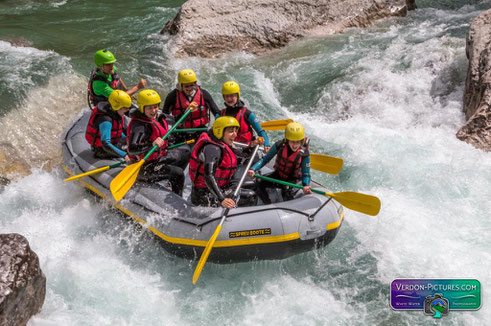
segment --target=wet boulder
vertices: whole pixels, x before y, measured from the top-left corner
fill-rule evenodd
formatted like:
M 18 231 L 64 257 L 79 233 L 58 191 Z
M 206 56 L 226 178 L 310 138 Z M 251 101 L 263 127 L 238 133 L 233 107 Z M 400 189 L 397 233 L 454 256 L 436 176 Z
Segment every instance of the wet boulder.
M 465 86 L 463 104 L 463 109 L 468 122 L 458 131 L 456 137 L 478 148 L 487 151 L 491 151 L 491 10 L 487 10 L 482 13 L 473 20 L 469 29 L 466 40 L 466 53 L 469 63 Z
M 209 57 L 216 57 L 231 51 L 242 51 L 255 54 L 260 54 L 272 49 L 284 46 L 295 39 L 311 35 L 326 35 L 340 32 L 349 27 L 366 27 L 383 18 L 391 16 L 405 16 L 408 10 L 416 9 L 415 0 L 323 0 L 309 1 L 287 0 L 239 0 L 233 1 L 211 0 L 189 0 L 182 5 L 176 17 L 167 23 L 160 33 L 172 35 L 171 39 L 175 56 L 180 57 L 194 56 Z
M 13 234 L 0 234 L 0 325 L 15 325 L 17 326 L 26 325 L 29 319 L 40 311 L 45 299 L 46 287 L 46 278 L 40 268 L 38 256 L 32 251 L 26 238 L 19 234 L 11 233 Z

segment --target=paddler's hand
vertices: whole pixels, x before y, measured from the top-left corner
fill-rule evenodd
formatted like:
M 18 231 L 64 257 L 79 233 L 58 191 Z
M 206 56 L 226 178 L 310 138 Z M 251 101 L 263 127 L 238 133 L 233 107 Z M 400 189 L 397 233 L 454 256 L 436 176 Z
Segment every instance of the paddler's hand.
M 263 137 L 259 137 L 256 139 L 252 142 L 251 141 L 250 147 L 255 147 L 257 145 L 263 145 L 264 143 L 264 139 Z
M 125 155 L 124 160 L 125 158 L 126 163 L 129 164 L 133 163 L 133 160 L 128 156 L 130 155 Z
M 247 175 L 252 178 L 253 176 L 254 178 L 255 171 L 251 169 L 249 171 L 248 169 Z
M 311 186 L 304 186 L 303 189 L 303 193 L 306 194 L 312 194 Z
M 221 206 L 225 208 L 231 209 L 235 207 L 235 203 L 233 199 L 229 198 L 225 198 L 221 203 Z
M 192 101 L 188 107 L 188 109 L 191 109 L 191 111 L 194 111 L 199 107 L 197 103 L 193 101 L 193 103 Z
M 137 86 L 138 89 L 142 89 L 146 87 L 147 83 L 147 81 L 146 80 L 142 78 L 142 80 L 141 78 Z
M 153 145 L 156 146 L 161 147 L 163 146 L 165 142 L 164 141 L 161 137 L 158 137 L 158 138 L 154 140 Z
M 263 152 L 266 153 L 270 150 L 271 146 L 265 146 Z

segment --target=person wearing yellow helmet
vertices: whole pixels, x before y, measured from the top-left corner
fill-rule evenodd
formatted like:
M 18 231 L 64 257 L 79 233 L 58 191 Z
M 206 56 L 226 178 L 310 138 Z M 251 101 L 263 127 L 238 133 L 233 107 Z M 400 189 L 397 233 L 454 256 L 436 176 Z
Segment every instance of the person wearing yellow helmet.
M 199 86 L 195 72 L 190 69 L 183 69 L 178 72 L 178 76 L 177 87 L 168 94 L 164 102 L 162 112 L 173 117 L 176 121 L 184 114 L 186 110 L 192 106 L 196 106 L 199 108 L 192 112 L 178 128 L 184 129 L 195 128 L 200 128 L 207 127 L 210 120 L 210 112 L 215 116 L 219 116 L 219 110 L 215 102 L 209 92 Z M 176 142 L 179 142 L 198 138 L 201 132 L 181 133 L 176 134 Z
M 303 125 L 297 122 L 291 122 L 286 126 L 284 139 L 277 142 L 271 147 L 270 151 L 251 167 L 247 174 L 252 177 L 260 169 L 276 156 L 274 171 L 267 176 L 292 183 L 297 183 L 301 180 L 303 187 L 303 193 L 308 194 L 312 193 L 310 183 L 310 164 L 309 141 L 305 136 L 305 131 Z M 264 204 L 270 204 L 271 200 L 266 188 L 281 188 L 282 194 L 284 200 L 289 200 L 294 198 L 296 191 L 296 187 L 295 189 L 267 181 L 262 180 L 256 180 L 257 192 Z
M 96 67 L 92 72 L 88 83 L 89 103 L 90 107 L 97 105 L 98 102 L 103 101 L 107 101 L 113 90 L 118 89 L 125 91 L 128 95 L 133 96 L 137 91 L 146 87 L 146 80 L 141 78 L 138 84 L 129 89 L 117 73 L 117 68 L 115 64 L 117 61 L 114 55 L 109 50 L 105 49 L 103 50 L 98 50 L 94 56 L 94 60 Z
M 270 148 L 268 136 L 259 123 L 254 113 L 251 112 L 245 105 L 240 96 L 240 88 L 238 83 L 234 81 L 226 81 L 222 87 L 222 94 L 224 101 L 225 108 L 220 111 L 220 116 L 231 116 L 236 118 L 240 125 L 238 135 L 235 141 L 242 143 L 250 144 L 254 147 L 256 138 L 253 133 L 253 129 L 260 137 L 264 138 L 264 153 L 267 153 Z
M 129 163 L 131 160 L 125 151 L 121 149 L 122 145 L 122 140 L 126 137 L 124 131 L 124 116 L 131 106 L 132 102 L 130 96 L 122 90 L 116 90 L 111 93 L 107 102 L 100 102 L 93 109 L 86 129 L 85 138 L 88 141 L 95 156 L 99 158 L 115 158 L 119 157 L 124 158 Z
M 142 173 L 138 174 L 138 180 L 146 182 L 157 182 L 163 180 L 169 180 L 173 192 L 181 196 L 185 178 L 182 168 L 178 166 L 183 159 L 180 155 L 180 150 L 167 150 L 168 140 L 163 140 L 164 135 L 168 132 L 169 129 L 166 121 L 159 116 L 159 108 L 161 101 L 159 94 L 154 90 L 142 90 L 137 97 L 137 102 L 139 109 L 132 112 L 131 120 L 128 126 L 128 151 L 132 159 L 137 160 L 141 159 L 155 146 L 159 147 L 152 155 L 148 157 L 142 169 Z
M 233 191 L 231 182 L 237 166 L 237 158 L 233 148 L 233 143 L 237 136 L 237 133 L 240 126 L 237 120 L 233 117 L 225 116 L 216 119 L 211 130 L 202 133 L 193 149 L 189 166 L 189 174 L 193 185 L 191 195 L 191 200 L 194 205 L 205 206 L 221 206 L 230 209 L 237 205 L 231 197 Z M 255 193 L 249 189 L 241 189 L 239 205 L 253 205 L 256 201 Z

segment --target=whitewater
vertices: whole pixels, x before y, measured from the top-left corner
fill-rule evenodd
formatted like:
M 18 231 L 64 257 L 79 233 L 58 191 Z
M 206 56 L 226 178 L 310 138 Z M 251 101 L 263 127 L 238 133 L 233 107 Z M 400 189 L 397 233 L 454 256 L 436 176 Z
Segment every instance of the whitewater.
M 465 53 L 465 36 L 472 19 L 491 6 L 491 1 L 417 1 L 418 9 L 403 17 L 385 19 L 366 29 L 348 29 L 343 34 L 299 40 L 262 58 L 235 52 L 218 59 L 175 59 L 170 55 L 167 36 L 158 34 L 163 25 L 176 14 L 182 1 L 123 1 L 108 14 L 98 1 L 7 1 L 0 4 L 0 146 L 1 170 L 13 181 L 0 188 L 0 233 L 21 233 L 37 254 L 48 284 L 43 310 L 29 321 L 29 325 L 416 325 L 439 324 L 419 311 L 393 311 L 390 306 L 390 283 L 397 278 L 469 278 L 482 282 L 482 308 L 477 311 L 452 311 L 444 317 L 446 325 L 491 325 L 490 294 L 491 273 L 491 230 L 489 223 L 491 208 L 491 155 L 456 139 L 455 134 L 465 121 L 462 100 L 468 62 Z M 85 191 L 81 184 L 61 182 L 66 176 L 61 166 L 61 134 L 86 105 L 86 89 L 94 52 L 107 46 L 117 56 L 121 77 L 132 86 L 141 76 L 164 97 L 175 85 L 178 69 L 193 68 L 201 85 L 211 93 L 217 103 L 221 104 L 220 86 L 229 79 L 241 84 L 241 95 L 261 121 L 291 118 L 304 124 L 314 152 L 344 158 L 344 169 L 336 176 L 313 172 L 313 179 L 327 186 L 331 192 L 354 191 L 375 195 L 382 200 L 382 211 L 374 217 L 348 210 L 338 235 L 327 247 L 279 261 L 257 261 L 227 265 L 207 264 L 196 287 L 191 281 L 196 262 L 178 258 L 164 251 L 155 237 Z M 269 136 L 276 140 L 282 135 L 273 132 Z

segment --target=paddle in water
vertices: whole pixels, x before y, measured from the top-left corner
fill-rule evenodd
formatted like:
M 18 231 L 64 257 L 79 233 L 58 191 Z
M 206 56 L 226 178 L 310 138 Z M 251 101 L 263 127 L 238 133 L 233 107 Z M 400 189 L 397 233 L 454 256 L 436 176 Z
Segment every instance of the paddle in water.
M 369 215 L 374 216 L 378 214 L 380 210 L 381 206 L 381 202 L 377 197 L 360 193 L 354 192 L 329 193 L 316 189 L 311 189 L 313 192 L 327 196 L 331 197 L 347 208 L 353 210 Z M 301 189 L 304 186 L 296 184 L 256 174 L 254 174 L 254 177 L 281 184 Z
M 193 284 L 195 284 L 198 280 L 202 270 L 206 262 L 216 240 L 220 232 L 223 223 L 228 214 L 229 210 L 228 208 L 224 208 L 222 214 L 220 222 L 215 231 L 208 242 L 201 256 L 197 266 L 193 275 Z M 247 172 L 250 168 L 259 148 L 259 144 L 255 146 L 253 154 L 248 163 L 233 195 L 232 200 L 236 201 L 240 190 L 247 174 Z

